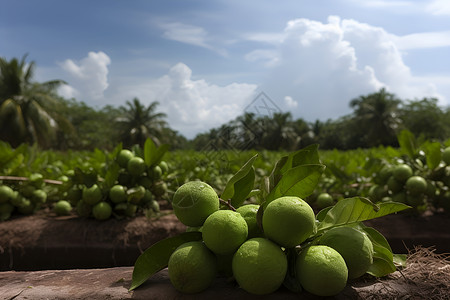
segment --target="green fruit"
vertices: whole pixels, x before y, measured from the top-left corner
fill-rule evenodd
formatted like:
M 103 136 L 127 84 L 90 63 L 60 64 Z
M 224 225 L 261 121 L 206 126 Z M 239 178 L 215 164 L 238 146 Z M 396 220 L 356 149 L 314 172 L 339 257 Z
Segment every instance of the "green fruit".
M 236 211 L 241 214 L 245 221 L 246 221 L 248 228 L 248 239 L 250 239 L 256 237 L 262 237 L 263 233 L 260 227 L 258 226 L 257 221 L 257 213 L 259 209 L 260 206 L 255 204 L 247 204 L 249 205 L 244 205 L 238 208 Z
M 110 205 L 106 202 L 102 201 L 93 206 L 92 211 L 93 216 L 98 220 L 104 220 L 108 219 L 111 215 L 112 213 L 112 209 Z
M 144 197 L 143 197 L 141 202 L 143 203 L 141 204 L 148 204 L 152 202 L 153 200 L 153 195 L 147 188 L 145 191 Z
M 161 169 L 163 174 L 164 174 L 168 173 L 169 169 L 167 162 L 163 161 L 162 160 L 159 164 L 159 166 Z
M 403 183 L 398 181 L 394 176 L 392 176 L 388 179 L 387 184 L 388 190 L 395 194 L 403 190 Z
M 129 202 L 135 204 L 140 204 L 142 199 L 144 198 L 146 193 L 146 189 L 142 186 L 137 186 L 133 188 L 132 188 L 127 191 L 127 197 Z
M 316 200 L 316 204 L 319 209 L 322 209 L 333 205 L 334 203 L 334 201 L 331 195 L 327 193 L 322 193 L 320 194 L 319 194 Z
M 152 200 L 150 204 L 150 208 L 155 212 L 159 212 L 160 210 L 160 206 L 158 201 L 154 200 Z
M 38 173 L 34 173 L 29 176 L 29 183 L 36 188 L 41 188 L 44 183 L 44 178 L 42 174 Z
M 264 238 L 254 238 L 248 240 L 242 244 L 233 256 L 232 265 L 233 274 L 237 282 L 241 288 L 250 293 L 260 295 L 269 294 L 276 291 L 282 284 L 286 275 L 288 265 L 286 256 L 280 247 L 276 244 Z
M 183 293 L 192 294 L 202 292 L 210 286 L 215 278 L 217 273 L 217 265 L 216 258 L 206 246 L 201 241 L 194 241 L 192 242 L 188 242 L 178 247 L 171 255 L 168 262 L 168 270 L 169 278 L 173 286 L 179 291 Z
M 54 212 L 58 215 L 69 215 L 72 209 L 72 207 L 70 203 L 68 201 L 64 200 L 59 200 L 61 201 L 56 202 L 53 207 Z
M 446 147 L 448 148 L 445 148 L 442 154 L 442 159 L 446 165 L 450 165 L 450 147 Z
M 296 268 L 298 281 L 305 290 L 312 294 L 319 296 L 332 296 L 336 295 L 344 289 L 347 283 L 348 275 L 348 270 L 344 259 L 337 251 L 330 247 L 322 245 L 315 246 L 311 246 L 303 250 L 299 255 L 296 262 Z
M 0 221 L 4 221 L 10 218 L 11 215 L 14 210 L 14 206 L 12 204 L 8 203 L 0 203 Z
M 110 189 L 109 194 L 109 196 L 112 202 L 115 203 L 126 202 L 127 200 L 127 196 L 126 191 L 124 186 L 120 185 L 115 185 Z
M 404 183 L 407 179 L 413 175 L 413 172 L 410 166 L 406 164 L 400 164 L 396 166 L 395 166 L 393 170 L 393 175 L 395 179 L 402 183 Z
M 152 188 L 152 191 L 156 197 L 160 197 L 164 195 L 167 191 L 167 184 L 164 182 L 158 182 L 154 184 Z
M 78 215 L 82 217 L 89 217 L 91 213 L 92 209 L 92 206 L 86 203 L 82 200 L 80 200 L 76 205 L 76 210 Z
M 162 171 L 161 167 L 157 165 L 150 169 L 149 176 L 151 178 L 154 180 L 156 180 L 160 179 L 162 175 Z
M 395 194 L 391 197 L 392 199 L 392 201 L 406 204 L 406 194 L 404 192 L 400 192 Z
M 425 197 L 421 194 L 412 195 L 414 194 L 408 194 L 406 197 L 406 203 L 411 206 L 416 208 L 425 204 Z
M 174 212 L 178 219 L 184 224 L 188 226 L 202 226 L 208 216 L 219 210 L 219 198 L 213 188 L 206 183 L 199 181 L 192 181 L 184 184 L 178 188 L 173 197 L 172 204 Z
M 374 184 L 371 188 L 370 187 L 368 194 L 371 201 L 376 202 L 381 201 L 382 198 L 387 195 L 387 191 L 384 186 Z
M 127 165 L 130 159 L 134 157 L 134 155 L 131 151 L 126 149 L 122 149 L 119 153 L 117 157 L 117 162 L 121 168 L 127 168 Z
M 386 184 L 389 178 L 392 176 L 393 170 L 391 166 L 384 166 L 380 171 L 377 177 L 378 177 L 379 181 L 378 183 L 382 185 Z
M 4 203 L 9 202 L 15 198 L 16 196 L 16 195 L 13 189 L 6 185 L 0 185 L 0 203 Z
M 81 190 L 78 186 L 74 185 L 67 191 L 67 194 L 65 198 L 72 204 L 70 205 L 76 205 L 78 202 L 82 197 L 82 188 Z
M 263 213 L 262 223 L 264 232 L 267 237 L 278 244 L 286 248 L 290 248 L 300 244 L 303 242 L 316 231 L 316 224 L 314 212 L 307 202 L 297 197 L 287 196 L 276 199 L 269 203 Z
M 31 200 L 24 198 L 23 198 L 20 205 L 16 207 L 18 208 L 19 213 L 27 215 L 31 214 L 35 211 L 36 207 L 36 206 Z
M 220 210 L 211 214 L 205 221 L 202 228 L 202 237 L 204 242 L 209 249 L 215 253 L 223 255 L 234 253 L 247 238 L 248 234 L 248 228 L 245 219 L 237 212 L 229 210 Z
M 128 203 L 126 208 L 124 212 L 124 213 L 127 217 L 131 217 L 135 216 L 137 209 L 137 205 L 129 203 Z
M 132 157 L 128 162 L 127 166 L 127 170 L 131 175 L 136 177 L 140 176 L 144 173 L 146 169 L 146 165 L 144 161 L 141 157 Z
M 31 200 L 35 203 L 41 203 L 41 204 L 46 202 L 47 198 L 47 194 L 44 190 L 38 189 L 34 191 L 31 197 Z
M 90 187 L 84 187 L 82 193 L 82 200 L 86 203 L 90 205 L 93 205 L 101 201 L 102 199 L 102 193 L 98 185 L 96 184 L 95 184 Z
M 343 226 L 345 227 L 336 227 L 329 230 L 320 238 L 320 244 L 328 246 L 338 251 L 345 260 L 348 270 L 348 279 L 354 279 L 360 277 L 366 273 L 373 262 L 373 252 L 374 252 L 372 243 L 366 234 L 354 228 Z
M 26 184 L 20 187 L 20 194 L 25 197 L 29 198 L 31 197 L 33 193 L 36 189 L 33 185 L 27 184 Z
M 151 189 L 153 184 L 152 180 L 148 177 L 140 177 L 138 181 L 138 184 L 146 188 L 147 189 Z
M 407 179 L 406 184 L 406 188 L 411 195 L 419 195 L 425 193 L 427 189 L 427 182 L 423 177 L 419 176 L 412 176 Z

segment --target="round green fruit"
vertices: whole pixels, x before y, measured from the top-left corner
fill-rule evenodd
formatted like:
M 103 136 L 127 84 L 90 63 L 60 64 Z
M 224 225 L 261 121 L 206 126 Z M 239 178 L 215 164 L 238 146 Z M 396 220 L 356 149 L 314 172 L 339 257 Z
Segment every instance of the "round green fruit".
M 34 173 L 29 176 L 29 183 L 35 187 L 36 188 L 41 188 L 44 183 L 44 178 L 42 174 L 38 173 Z
M 82 193 L 82 200 L 86 203 L 90 205 L 93 205 L 101 201 L 102 199 L 102 193 L 98 185 L 96 184 L 95 184 L 90 187 L 84 187 Z
M 102 201 L 93 206 L 92 211 L 93 216 L 98 220 L 104 220 L 109 219 L 112 213 L 112 209 L 110 205 L 106 202 Z
M 117 157 L 117 162 L 121 168 L 127 168 L 128 161 L 132 158 L 134 157 L 134 155 L 131 151 L 126 149 L 122 149 L 119 153 Z
M 164 182 L 160 181 L 155 183 L 152 188 L 152 191 L 156 197 L 162 197 L 167 191 L 167 184 Z
M 12 200 L 16 197 L 16 194 L 13 189 L 6 185 L 0 185 L 0 203 L 4 203 L 8 202 Z
M 163 174 L 164 174 L 168 173 L 169 169 L 167 162 L 163 161 L 162 160 L 159 164 L 159 166 L 161 169 Z
M 425 193 L 427 190 L 427 182 L 423 177 L 419 176 L 412 176 L 407 179 L 406 184 L 406 188 L 411 195 L 419 195 Z
M 178 247 L 171 255 L 168 262 L 168 272 L 170 281 L 175 288 L 182 293 L 191 294 L 202 292 L 210 286 L 215 278 L 217 273 L 217 265 L 216 258 L 212 252 L 200 241 L 196 241 L 192 242 L 188 242 Z
M 60 200 L 54 204 L 53 209 L 56 214 L 61 216 L 64 215 L 69 215 L 72 209 L 72 207 L 70 203 L 68 201 L 64 200 Z
M 357 278 L 365 274 L 373 262 L 373 252 L 374 252 L 372 243 L 366 234 L 354 228 L 343 226 L 345 227 L 336 227 L 324 233 L 320 240 L 319 244 L 328 246 L 338 251 L 345 260 L 348 270 L 348 278 L 351 279 Z
M 288 265 L 286 256 L 280 246 L 264 238 L 254 238 L 248 240 L 241 245 L 234 255 L 232 261 L 232 269 L 234 277 L 241 288 L 250 293 L 260 295 L 270 294 L 276 291 L 282 284 L 286 275 Z
M 133 176 L 137 177 L 142 175 L 145 171 L 146 169 L 146 165 L 144 161 L 141 157 L 133 157 L 128 161 L 127 168 L 128 172 Z
M 308 203 L 300 198 L 291 196 L 287 196 L 276 199 L 269 203 L 263 213 L 262 223 L 264 232 L 267 237 L 278 244 L 286 248 L 290 248 L 300 244 L 305 241 L 308 237 L 316 231 L 316 224 L 314 211 L 308 204 Z
M 115 203 L 126 202 L 127 200 L 127 196 L 126 191 L 124 186 L 120 185 L 115 185 L 110 189 L 109 194 L 109 196 L 112 202 Z
M 337 251 L 330 247 L 323 245 L 318 245 L 316 246 L 311 246 L 303 250 L 299 255 L 296 262 L 296 269 L 298 281 L 305 290 L 312 294 L 319 296 L 334 296 L 341 292 L 346 287 L 348 276 L 348 270 L 344 259 Z
M 0 203 L 0 221 L 4 221 L 10 218 L 11 215 L 14 210 L 14 206 L 12 204 L 8 203 Z
M 219 210 L 219 199 L 217 194 L 212 187 L 206 183 L 199 181 L 192 181 L 184 184 L 178 188 L 173 197 L 172 204 L 174 212 L 178 219 L 184 224 L 188 226 L 202 226 L 208 216 Z
M 153 179 L 153 180 L 157 180 L 161 178 L 163 172 L 160 166 L 156 165 L 157 166 L 152 167 L 149 172 L 149 177 Z
M 259 237 L 263 236 L 263 233 L 260 227 L 258 226 L 257 221 L 257 213 L 260 207 L 259 205 L 255 204 L 247 204 L 249 205 L 244 205 L 238 208 L 236 211 L 242 215 L 242 216 L 246 222 L 248 227 L 248 239 L 254 238 L 255 237 Z
M 316 204 L 319 209 L 322 209 L 333 205 L 334 203 L 333 197 L 328 193 L 323 193 L 319 194 L 316 200 Z
M 403 183 L 398 181 L 394 176 L 392 176 L 388 179 L 387 184 L 387 186 L 388 190 L 395 194 L 396 193 L 401 192 L 403 189 L 404 184 Z
M 246 241 L 248 234 L 248 228 L 245 219 L 237 212 L 229 210 L 220 210 L 211 214 L 205 221 L 202 228 L 202 238 L 208 248 L 215 253 L 223 255 L 234 253 L 242 243 Z
M 31 197 L 31 200 L 36 203 L 41 203 L 41 204 L 46 202 L 47 198 L 47 194 L 44 190 L 40 189 L 38 189 L 34 191 Z
M 406 182 L 407 179 L 413 175 L 413 171 L 411 167 L 409 165 L 405 164 L 400 164 L 396 166 L 395 166 L 393 170 L 393 175 L 395 179 L 402 183 Z

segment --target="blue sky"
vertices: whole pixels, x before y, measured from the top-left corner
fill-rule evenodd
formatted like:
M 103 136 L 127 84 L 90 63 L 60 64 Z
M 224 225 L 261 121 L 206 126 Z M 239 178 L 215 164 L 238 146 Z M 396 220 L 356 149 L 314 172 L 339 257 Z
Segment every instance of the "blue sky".
M 189 138 L 241 115 L 260 92 L 264 92 L 281 111 L 290 111 L 294 118 L 303 118 L 309 121 L 335 119 L 351 112 L 348 104 L 351 99 L 385 88 L 404 100 L 435 96 L 443 107 L 450 104 L 450 1 L 442 0 L 402 1 L 373 0 L 293 1 L 242 0 L 118 1 L 0 0 L 0 56 L 9 59 L 25 55 L 37 65 L 35 79 L 39 81 L 62 79 L 69 83 L 58 91 L 66 98 L 72 97 L 98 108 L 108 104 L 118 106 L 137 96 L 143 103 L 160 101 L 159 110 L 167 113 L 170 126 Z

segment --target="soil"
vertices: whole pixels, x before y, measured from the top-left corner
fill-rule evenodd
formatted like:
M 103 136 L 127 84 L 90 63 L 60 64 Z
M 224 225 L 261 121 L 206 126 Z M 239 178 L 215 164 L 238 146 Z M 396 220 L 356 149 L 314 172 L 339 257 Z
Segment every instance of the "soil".
M 5 222 L 0 222 L 0 271 L 13 270 L 47 270 L 133 266 L 138 256 L 151 245 L 167 237 L 173 236 L 186 230 L 185 226 L 178 221 L 172 211 L 165 209 L 158 218 L 147 219 L 144 215 L 129 219 L 100 221 L 72 216 L 58 217 L 47 211 L 42 211 L 30 216 L 15 217 Z M 449 215 L 437 214 L 430 216 L 418 216 L 399 213 L 364 222 L 367 225 L 373 227 L 382 233 L 388 240 L 394 253 L 406 253 L 417 246 L 431 247 L 438 253 L 450 253 L 450 219 Z

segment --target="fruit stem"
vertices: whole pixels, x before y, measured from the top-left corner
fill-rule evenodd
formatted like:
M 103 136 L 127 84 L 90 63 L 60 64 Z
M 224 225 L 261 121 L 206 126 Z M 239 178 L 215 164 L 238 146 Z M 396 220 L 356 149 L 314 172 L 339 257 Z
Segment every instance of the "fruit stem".
M 236 207 L 235 209 L 231 204 L 231 199 L 230 199 L 227 201 L 220 198 L 219 197 L 219 201 L 223 204 L 227 206 L 230 210 L 235 211 L 236 211 Z

